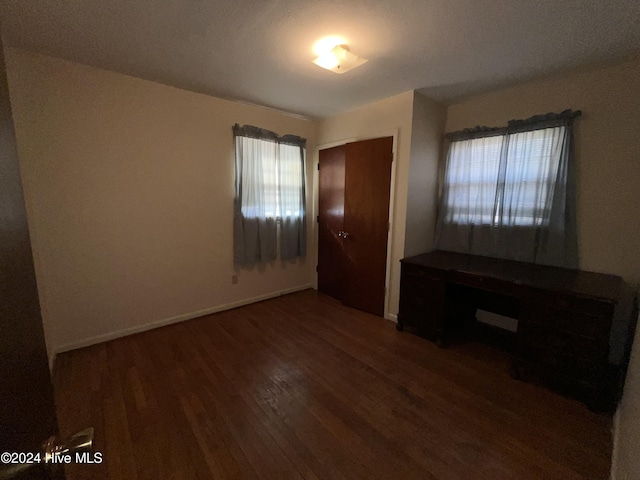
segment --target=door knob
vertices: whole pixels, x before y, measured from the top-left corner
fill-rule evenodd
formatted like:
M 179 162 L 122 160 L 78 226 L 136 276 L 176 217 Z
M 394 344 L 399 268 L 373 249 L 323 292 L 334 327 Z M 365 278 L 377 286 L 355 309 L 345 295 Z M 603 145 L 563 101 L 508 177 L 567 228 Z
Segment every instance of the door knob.
M 28 457 L 29 462 L 27 464 L 26 456 L 24 460 L 18 460 L 26 463 L 12 463 L 3 468 L 0 468 L 0 480 L 7 480 L 16 478 L 25 471 L 37 466 L 52 469 L 59 465 L 63 462 L 57 462 L 53 459 L 65 455 L 71 455 L 72 460 L 75 464 L 76 458 L 76 453 L 81 453 L 90 452 L 92 448 L 94 429 L 90 427 L 66 439 L 60 439 L 54 436 L 49 438 L 42 446 L 41 451 L 33 455 Z
M 347 238 L 351 235 L 347 232 L 344 232 L 343 230 L 342 234 L 342 238 L 346 239 Z

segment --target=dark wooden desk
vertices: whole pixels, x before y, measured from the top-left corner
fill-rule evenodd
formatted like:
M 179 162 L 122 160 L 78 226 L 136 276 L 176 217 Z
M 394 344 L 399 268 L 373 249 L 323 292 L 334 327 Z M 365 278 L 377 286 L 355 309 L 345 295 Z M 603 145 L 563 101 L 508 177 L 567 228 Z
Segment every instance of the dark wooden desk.
M 611 327 L 614 313 L 621 293 L 622 279 L 616 276 L 440 251 L 436 251 L 401 260 L 402 266 L 398 328 L 413 327 L 421 334 L 437 342 L 441 346 L 445 344 L 456 326 L 474 317 L 477 308 L 517 318 L 518 324 L 512 356 L 512 373 L 517 377 L 527 377 L 531 375 L 580 398 L 596 409 L 609 408 L 614 402 L 616 367 L 608 363 Z

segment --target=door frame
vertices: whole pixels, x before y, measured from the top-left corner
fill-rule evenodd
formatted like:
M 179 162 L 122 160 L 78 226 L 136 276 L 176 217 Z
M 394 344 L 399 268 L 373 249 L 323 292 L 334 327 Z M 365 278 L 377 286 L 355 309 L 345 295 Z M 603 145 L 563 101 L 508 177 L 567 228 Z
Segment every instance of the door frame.
M 388 220 L 390 227 L 388 230 L 386 252 L 385 290 L 384 309 L 384 318 L 392 321 L 396 321 L 395 315 L 391 315 L 389 311 L 389 307 L 391 276 L 391 256 L 393 241 L 394 220 L 396 181 L 398 135 L 399 130 L 396 128 L 360 136 L 352 137 L 331 142 L 320 144 L 315 147 L 313 163 L 313 223 L 313 228 L 312 233 L 315 265 L 318 266 L 318 251 L 319 241 L 318 234 L 317 217 L 319 213 L 319 179 L 318 175 L 319 157 L 319 151 L 322 150 L 355 142 L 386 137 L 392 137 L 392 156 Z M 316 270 L 313 283 L 314 289 L 318 290 L 318 275 Z

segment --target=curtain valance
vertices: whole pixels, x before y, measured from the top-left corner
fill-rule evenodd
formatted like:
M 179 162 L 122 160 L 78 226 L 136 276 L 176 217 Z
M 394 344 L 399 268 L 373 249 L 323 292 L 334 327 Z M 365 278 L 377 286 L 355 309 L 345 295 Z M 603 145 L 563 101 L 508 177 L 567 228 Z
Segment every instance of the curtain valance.
M 289 134 L 281 136 L 272 131 L 254 126 L 248 125 L 241 126 L 238 124 L 233 125 L 233 132 L 234 136 L 238 136 L 252 138 L 260 140 L 270 141 L 277 143 L 306 148 L 306 139 L 298 136 Z
M 444 134 L 446 139 L 452 141 L 458 141 L 502 135 L 524 131 L 529 131 L 572 124 L 574 119 L 582 114 L 581 110 L 574 111 L 569 109 L 559 113 L 549 113 L 541 115 L 537 115 L 521 120 L 510 120 L 506 127 L 497 127 L 477 126 L 473 128 L 469 128 Z

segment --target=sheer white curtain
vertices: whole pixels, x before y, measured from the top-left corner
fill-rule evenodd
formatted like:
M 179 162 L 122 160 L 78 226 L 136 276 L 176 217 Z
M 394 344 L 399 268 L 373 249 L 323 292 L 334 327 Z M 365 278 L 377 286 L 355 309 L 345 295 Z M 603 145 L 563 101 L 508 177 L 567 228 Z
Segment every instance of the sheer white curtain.
M 445 181 L 447 193 L 444 198 L 446 209 L 446 219 L 447 223 L 470 224 L 493 224 L 495 214 L 494 209 L 495 203 L 503 136 L 491 136 L 482 138 L 472 139 L 451 143 Z
M 281 221 L 280 234 L 280 257 L 284 260 L 306 255 L 305 176 L 304 164 L 306 140 L 293 135 L 279 136 L 273 132 L 256 127 L 235 125 L 233 129 L 235 140 L 235 174 L 234 225 L 234 263 L 246 264 L 275 260 L 277 256 L 278 235 L 277 222 Z
M 575 218 L 575 189 L 573 171 L 572 121 L 578 112 L 564 112 L 557 115 L 551 114 L 522 121 L 510 122 L 509 127 L 500 129 L 482 129 L 452 133 L 452 141 L 449 148 L 435 244 L 439 249 L 575 268 L 578 264 Z
M 268 261 L 276 258 L 277 236 L 276 224 L 277 192 L 276 167 L 277 143 L 244 136 L 235 136 L 236 160 L 236 191 L 234 223 L 234 260 L 238 263 L 249 263 L 259 261 Z
M 280 251 L 282 259 L 289 259 L 306 255 L 305 186 L 305 150 L 301 146 L 279 143 L 278 166 L 279 208 L 279 216 L 281 220 Z
M 496 197 L 496 224 L 501 225 L 519 225 L 538 226 L 549 225 L 555 190 L 558 185 L 558 170 L 565 138 L 565 126 L 556 127 L 511 134 L 507 136 L 506 153 L 506 161 L 498 182 L 502 187 L 501 194 Z

